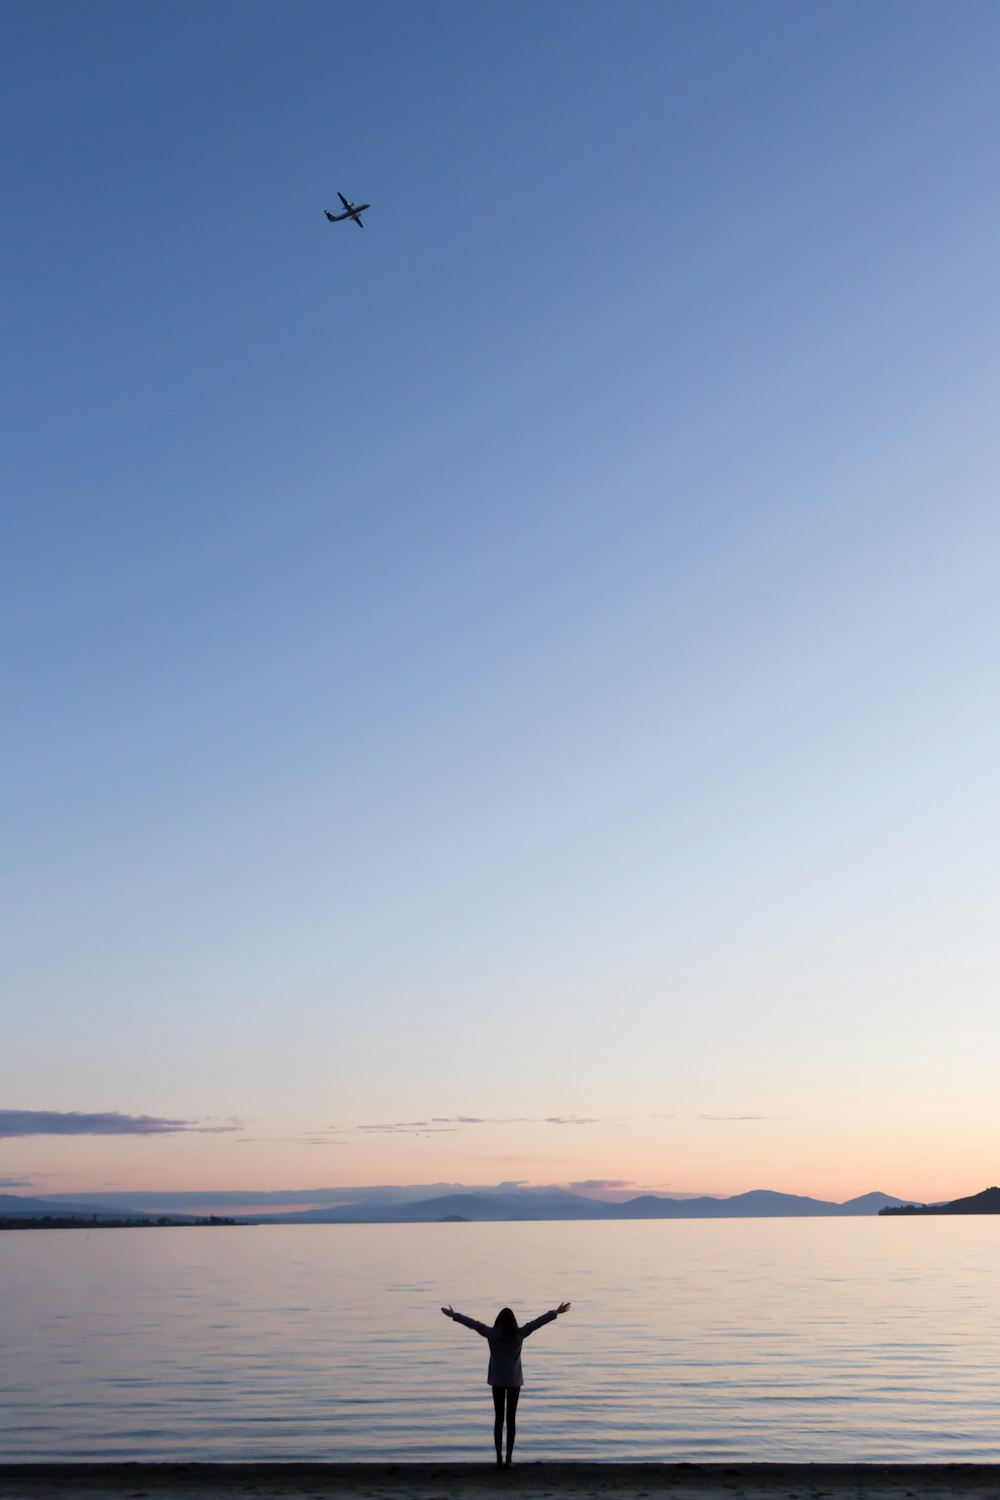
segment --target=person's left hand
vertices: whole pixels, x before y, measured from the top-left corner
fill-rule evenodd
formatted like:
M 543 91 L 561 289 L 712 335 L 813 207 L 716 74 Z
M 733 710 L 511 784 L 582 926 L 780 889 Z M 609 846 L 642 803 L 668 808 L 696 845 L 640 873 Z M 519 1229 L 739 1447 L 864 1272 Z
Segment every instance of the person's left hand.
M 450 1306 L 440 1308 L 443 1314 L 453 1320 L 455 1315 L 452 1307 Z
M 571 1303 L 567 1301 L 560 1304 L 556 1310 L 558 1314 L 564 1314 L 570 1309 Z

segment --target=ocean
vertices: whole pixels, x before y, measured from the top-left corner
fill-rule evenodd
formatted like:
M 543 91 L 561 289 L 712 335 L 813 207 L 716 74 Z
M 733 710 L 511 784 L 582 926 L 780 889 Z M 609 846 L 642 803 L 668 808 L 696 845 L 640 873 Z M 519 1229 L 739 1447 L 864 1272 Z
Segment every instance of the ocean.
M 1000 1461 L 1000 1217 L 817 1219 L 345 1226 L 281 1226 L 13 1232 L 0 1234 L 0 1460 L 493 1460 L 486 1341 L 440 1315 L 444 1303 L 488 1323 L 505 1303 L 524 1321 L 566 1299 L 573 1309 L 526 1341 L 516 1457 L 522 1463 L 540 1460 Z

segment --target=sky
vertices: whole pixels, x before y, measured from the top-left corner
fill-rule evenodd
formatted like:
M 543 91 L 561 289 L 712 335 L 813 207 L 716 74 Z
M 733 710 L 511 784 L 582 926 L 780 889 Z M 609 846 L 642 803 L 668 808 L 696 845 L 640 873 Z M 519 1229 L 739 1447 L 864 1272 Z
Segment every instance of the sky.
M 304 1190 L 323 1185 L 609 1181 L 669 1192 L 790 1191 L 840 1199 L 873 1189 L 927 1200 L 976 1191 L 1000 1179 L 998 1058 L 1000 306 L 999 9 L 987 0 L 757 0 L 358 3 L 8 0 L 0 107 L 4 140 L 2 547 L 0 1182 L 13 1191 Z M 369 205 L 364 228 L 324 220 L 338 192 Z

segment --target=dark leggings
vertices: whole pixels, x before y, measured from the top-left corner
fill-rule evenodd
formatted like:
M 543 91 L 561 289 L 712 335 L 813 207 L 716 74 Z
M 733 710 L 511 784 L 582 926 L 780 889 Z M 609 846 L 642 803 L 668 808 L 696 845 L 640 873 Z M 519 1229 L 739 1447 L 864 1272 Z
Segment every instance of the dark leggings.
M 501 1463 L 501 1444 L 506 1405 L 506 1461 L 510 1465 L 516 1431 L 516 1412 L 520 1391 L 520 1387 L 507 1387 L 493 1386 L 492 1391 L 495 1410 L 494 1437 L 497 1460 L 497 1464 Z

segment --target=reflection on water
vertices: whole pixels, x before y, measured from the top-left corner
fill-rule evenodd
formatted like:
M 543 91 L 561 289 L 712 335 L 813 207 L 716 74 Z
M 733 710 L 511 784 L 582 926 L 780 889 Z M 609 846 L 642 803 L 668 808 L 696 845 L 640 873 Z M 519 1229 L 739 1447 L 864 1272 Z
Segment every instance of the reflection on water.
M 528 1341 L 517 1437 L 519 1459 L 1000 1460 L 1000 1267 L 998 1218 L 923 1220 L 786 1220 L 560 1224 L 270 1227 L 9 1233 L 0 1235 L 0 1459 L 492 1459 L 492 1417 L 483 1340 L 440 1316 L 442 1302 L 489 1321 L 505 1302 L 524 1320 L 567 1298 L 573 1311 Z

